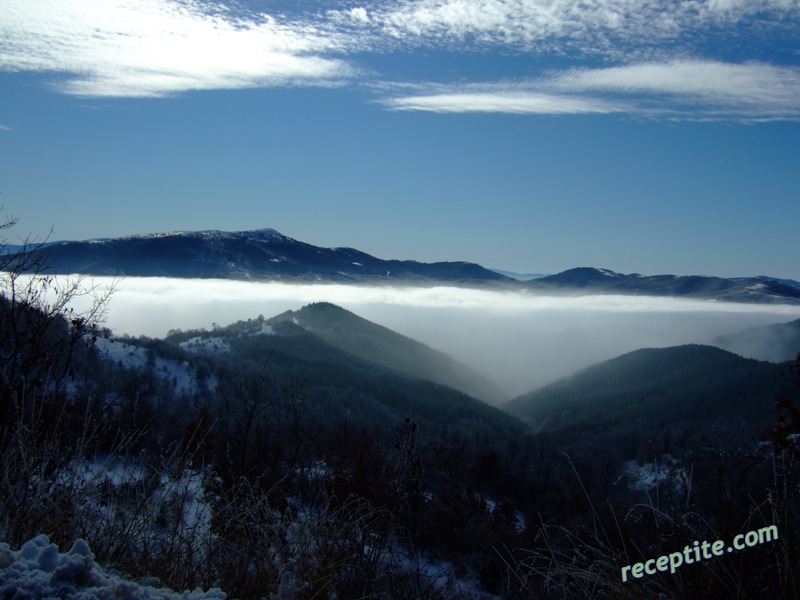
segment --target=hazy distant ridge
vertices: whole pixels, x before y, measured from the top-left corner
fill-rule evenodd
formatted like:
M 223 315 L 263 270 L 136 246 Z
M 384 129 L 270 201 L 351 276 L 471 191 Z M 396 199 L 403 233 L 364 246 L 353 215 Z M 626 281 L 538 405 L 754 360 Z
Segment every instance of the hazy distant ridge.
M 714 340 L 715 345 L 745 357 L 774 362 L 784 362 L 795 358 L 800 350 L 800 319 L 789 322 L 751 328 L 739 332 L 720 336 Z
M 527 282 L 527 287 L 532 290 L 548 291 L 559 290 L 577 290 L 588 293 L 635 294 L 665 296 L 681 296 L 743 302 L 800 303 L 800 288 L 789 282 L 767 277 L 724 278 L 703 275 L 680 276 L 671 274 L 648 276 L 637 274 L 622 274 L 606 269 L 582 267 L 573 269 Z

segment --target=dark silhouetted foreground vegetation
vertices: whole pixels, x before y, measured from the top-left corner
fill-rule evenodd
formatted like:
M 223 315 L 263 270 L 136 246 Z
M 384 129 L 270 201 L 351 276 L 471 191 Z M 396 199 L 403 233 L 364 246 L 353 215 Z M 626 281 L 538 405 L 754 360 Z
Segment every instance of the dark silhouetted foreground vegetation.
M 796 437 L 800 430 L 791 374 L 781 378 L 773 367 L 700 346 L 629 354 L 518 401 L 511 408 L 536 426 L 415 373 L 420 354 L 400 369 L 392 336 L 364 323 L 348 328 L 354 317 L 330 305 L 305 308 L 301 318 L 253 319 L 210 331 L 172 332 L 166 339 L 114 338 L 100 326 L 108 293 L 99 294 L 91 311 L 77 316 L 66 308 L 81 286 L 62 287 L 56 302 L 44 294 L 53 279 L 27 279 L 38 267 L 24 254 L 4 257 L 5 287 L 0 303 L 0 535 L 14 547 L 43 532 L 63 548 L 85 538 L 103 565 L 134 578 L 156 577 L 161 584 L 179 590 L 218 586 L 234 598 L 786 598 L 800 598 L 793 568 L 800 557 L 800 478 Z M 724 540 L 767 525 L 778 525 L 778 541 L 623 584 L 620 568 L 681 549 L 697 540 Z M 371 344 L 380 360 L 356 350 Z M 782 422 L 772 403 L 781 397 Z

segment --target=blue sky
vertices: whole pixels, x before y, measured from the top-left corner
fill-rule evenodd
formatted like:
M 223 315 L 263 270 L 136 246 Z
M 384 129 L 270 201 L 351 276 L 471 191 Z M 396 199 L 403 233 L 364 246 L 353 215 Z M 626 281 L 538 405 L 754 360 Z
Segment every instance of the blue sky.
M 174 230 L 275 228 L 286 235 L 321 246 L 352 246 L 385 259 L 462 260 L 523 272 L 555 272 L 577 266 L 599 266 L 625 272 L 800 277 L 797 240 L 800 204 L 800 3 L 796 0 L 712 0 L 657 2 L 646 0 L 389 0 L 377 2 L 137 0 L 0 0 L 0 201 L 6 214 L 21 218 L 14 234 L 44 235 L 53 227 L 52 239 L 80 239 Z

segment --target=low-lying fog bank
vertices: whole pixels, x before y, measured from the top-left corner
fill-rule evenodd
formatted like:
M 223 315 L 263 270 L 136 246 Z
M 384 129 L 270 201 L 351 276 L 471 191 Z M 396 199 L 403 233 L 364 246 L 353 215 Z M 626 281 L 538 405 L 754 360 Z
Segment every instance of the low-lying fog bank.
M 554 297 L 515 292 L 446 287 L 416 288 L 365 287 L 342 285 L 311 285 L 237 281 L 152 278 L 128 278 L 118 282 L 110 304 L 106 325 L 116 333 L 162 337 L 171 329 L 212 328 L 214 323 L 222 325 L 263 314 L 266 318 L 317 301 L 328 301 L 448 354 L 500 385 L 511 397 L 529 391 L 593 363 L 642 347 L 658 347 L 689 343 L 711 343 L 715 337 L 760 325 L 786 322 L 800 317 L 800 306 L 725 303 L 712 301 L 634 296 L 598 296 Z M 92 278 L 101 287 L 110 284 L 111 278 Z M 87 298 L 75 302 L 76 309 L 87 306 Z

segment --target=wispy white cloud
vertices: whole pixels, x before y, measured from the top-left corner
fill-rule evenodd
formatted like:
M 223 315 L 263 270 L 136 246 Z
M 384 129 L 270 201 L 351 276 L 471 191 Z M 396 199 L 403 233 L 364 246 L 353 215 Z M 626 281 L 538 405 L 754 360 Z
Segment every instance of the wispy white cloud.
M 656 0 L 382 0 L 370 2 L 342 0 L 330 9 L 316 12 L 295 8 L 291 15 L 244 12 L 243 3 L 229 6 L 198 0 L 1 0 L 4 33 L 0 41 L 0 71 L 54 72 L 58 91 L 85 97 L 158 97 L 186 91 L 300 85 L 364 84 L 367 72 L 354 68 L 352 56 L 368 61 L 391 52 L 412 53 L 425 46 L 463 55 L 467 69 L 471 52 L 499 50 L 538 59 L 552 56 L 601 58 L 607 68 L 564 70 L 517 82 L 415 85 L 403 89 L 379 87 L 383 105 L 391 110 L 565 115 L 618 113 L 681 118 L 715 118 L 740 120 L 797 119 L 800 75 L 797 67 L 705 58 L 702 47 L 709 32 L 726 32 L 725 39 L 736 40 L 738 24 L 755 24 L 747 30 L 767 40 L 774 28 L 800 32 L 800 0 L 703 0 L 671 2 Z M 372 64 L 371 79 L 381 77 Z
M 444 112 L 490 112 L 546 114 L 613 113 L 681 118 L 727 119 L 748 121 L 776 119 L 800 119 L 800 68 L 775 66 L 759 63 L 732 64 L 715 61 L 688 61 L 646 63 L 599 69 L 585 69 L 554 72 L 540 79 L 526 82 L 499 82 L 494 84 L 445 86 L 437 84 L 418 86 L 413 93 L 389 93 L 384 105 L 393 109 Z
M 637 14 L 630 10 L 632 3 L 624 1 L 594 2 L 506 0 L 424 0 L 416 2 L 406 1 L 399 3 L 390 10 L 375 15 L 374 19 L 380 23 L 389 36 L 408 39 L 418 43 L 462 43 L 466 40 L 479 44 L 519 45 L 526 48 L 547 46 L 557 41 L 563 47 L 568 39 L 589 41 L 588 37 L 594 37 L 593 32 L 609 29 L 617 29 L 625 19 Z
M 373 26 L 380 27 L 387 38 L 403 39 L 409 43 L 438 44 L 446 43 L 461 44 L 465 42 L 487 45 L 513 45 L 531 49 L 557 47 L 559 51 L 608 54 L 635 51 L 636 47 L 618 47 L 621 42 L 650 46 L 655 43 L 674 40 L 687 33 L 710 26 L 733 25 L 757 13 L 770 15 L 775 19 L 796 17 L 800 7 L 798 0 L 699 0 L 691 2 L 665 2 L 654 0 L 403 0 L 366 12 Z
M 352 75 L 352 70 L 344 60 L 323 56 L 336 47 L 336 41 L 314 29 L 281 23 L 268 15 L 238 16 L 229 12 L 210 12 L 207 6 L 196 1 L 142 0 L 134 3 L 124 0 L 72 0 L 66 3 L 55 0 L 3 0 L 3 39 L 0 43 L 0 69 L 8 71 L 48 71 L 66 74 L 66 80 L 58 85 L 62 92 L 89 97 L 160 96 L 189 90 L 228 89 L 297 84 L 326 84 Z
M 639 94 L 663 99 L 669 96 L 688 108 L 695 114 L 749 119 L 800 118 L 800 67 L 781 67 L 760 63 L 731 64 L 714 61 L 674 61 L 667 63 L 654 63 L 590 70 L 575 70 L 553 77 L 548 83 L 555 89 L 572 92 L 607 93 L 634 95 Z
M 800 9 L 800 4 L 795 0 L 709 0 L 707 3 L 708 12 L 727 14 L 731 13 L 744 15 L 771 10 L 788 11 Z
M 422 111 L 445 113 L 493 113 L 561 115 L 568 114 L 604 114 L 624 111 L 623 107 L 602 99 L 539 92 L 529 89 L 530 86 L 500 83 L 492 85 L 457 86 L 449 90 L 445 87 L 435 85 L 435 90 L 417 95 L 408 95 L 388 98 L 383 101 L 384 105 L 393 110 Z
M 11 131 L 14 130 L 10 127 L 4 125 L 0 125 L 0 131 Z

